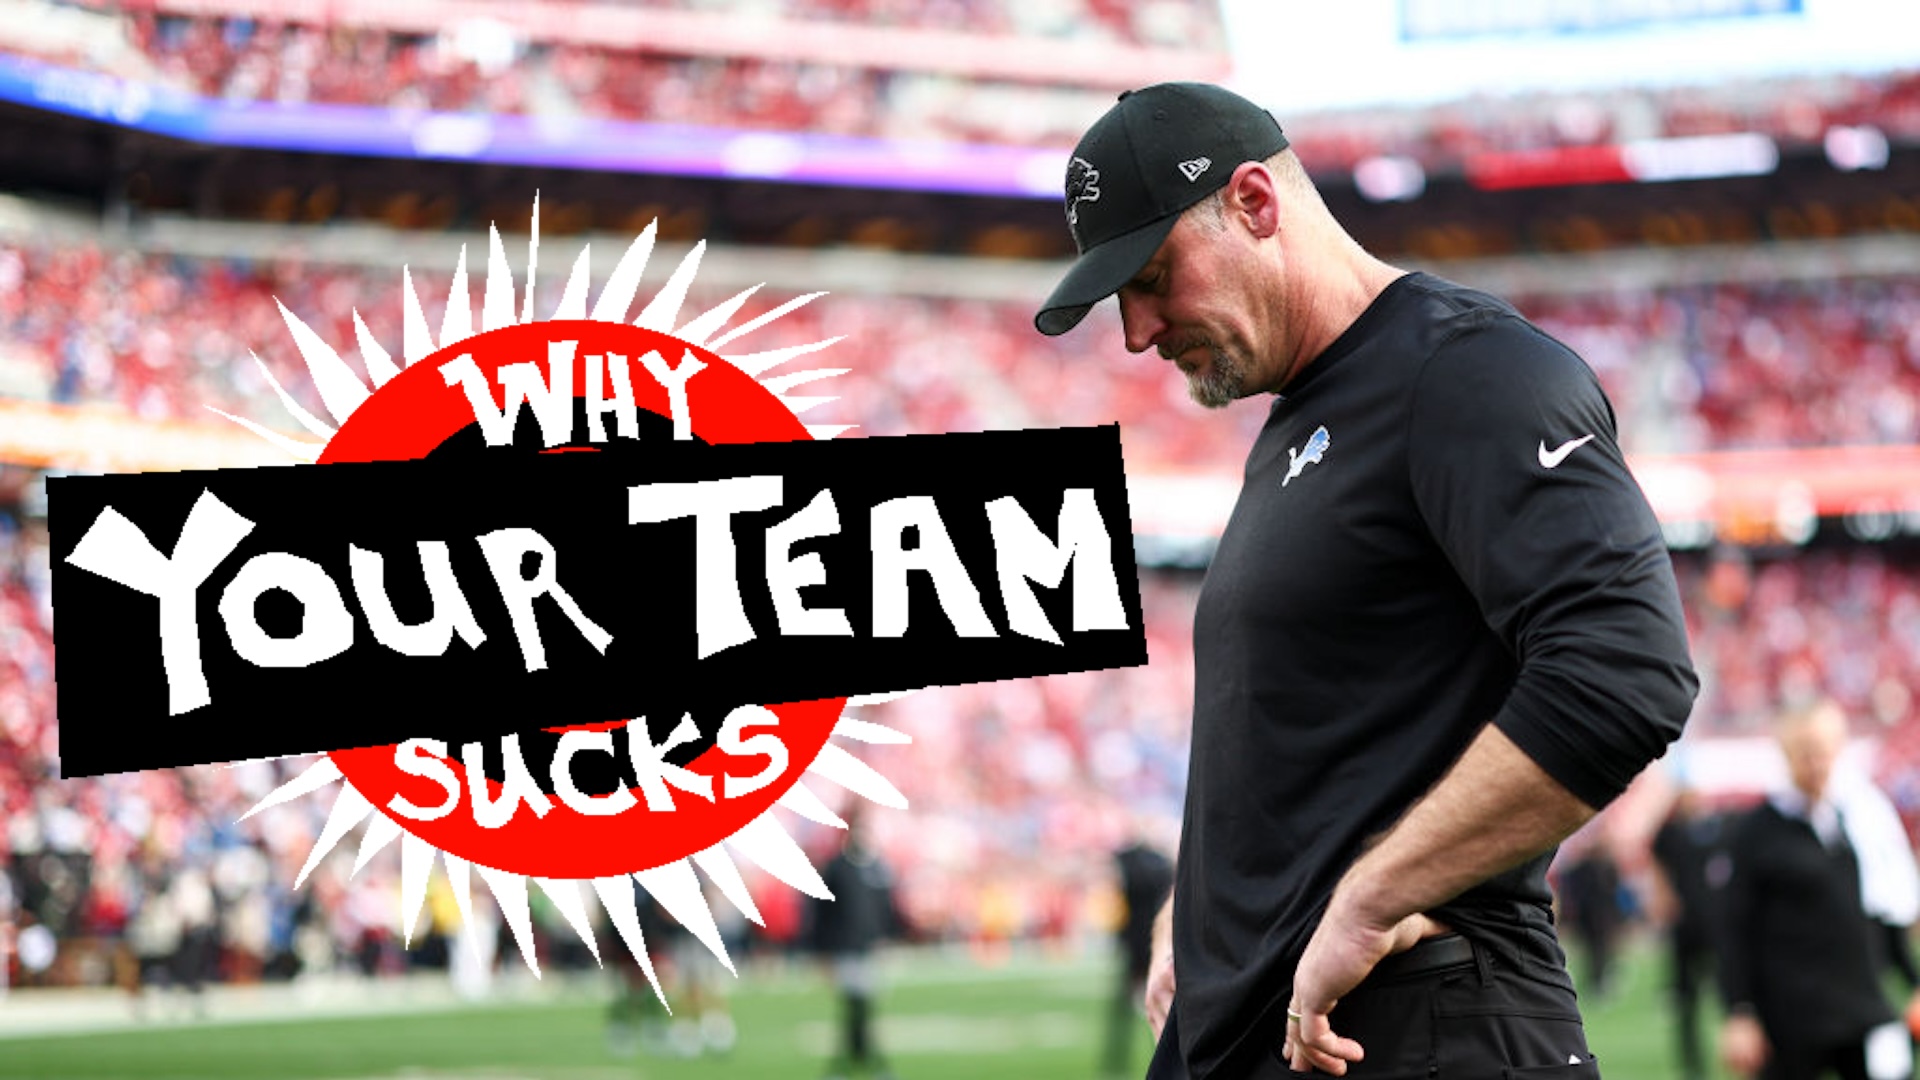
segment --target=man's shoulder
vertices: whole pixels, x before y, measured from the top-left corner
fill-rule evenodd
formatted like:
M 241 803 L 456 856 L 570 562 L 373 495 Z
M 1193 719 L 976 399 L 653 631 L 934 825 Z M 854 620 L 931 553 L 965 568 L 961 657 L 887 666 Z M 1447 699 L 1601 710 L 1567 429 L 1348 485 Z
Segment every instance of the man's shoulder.
M 1531 320 L 1511 302 L 1493 294 L 1417 270 L 1402 279 L 1406 325 L 1418 328 L 1413 351 L 1425 365 L 1471 365 L 1476 369 L 1497 368 L 1532 374 L 1556 372 L 1588 380 L 1592 373 L 1574 351 Z
M 1725 825 L 1726 844 L 1735 855 L 1769 849 L 1782 831 L 1791 827 L 1793 823 L 1769 800 L 1763 799 L 1747 809 L 1730 814 Z
M 1438 365 L 1449 367 L 1465 362 L 1478 368 L 1490 360 L 1499 364 L 1505 358 L 1531 358 L 1538 352 L 1535 346 L 1552 344 L 1512 304 L 1492 294 L 1421 271 L 1409 272 L 1391 282 L 1349 334 L 1357 334 L 1370 358 L 1365 367 L 1375 373 L 1398 369 L 1405 378 L 1401 385 L 1416 385 L 1422 372 Z
M 1493 415 L 1512 415 L 1533 423 L 1544 406 L 1584 422 L 1611 427 L 1611 412 L 1596 374 L 1575 351 L 1529 320 L 1507 302 L 1480 291 L 1434 279 L 1436 286 L 1416 285 L 1430 294 L 1422 303 L 1427 310 L 1426 325 L 1415 348 L 1413 390 L 1416 409 L 1437 410 L 1450 417 Z
M 1467 325 L 1479 322 L 1507 319 L 1524 319 L 1517 307 L 1509 301 L 1491 293 L 1422 271 L 1412 271 L 1402 281 L 1408 293 L 1417 297 L 1433 311 Z

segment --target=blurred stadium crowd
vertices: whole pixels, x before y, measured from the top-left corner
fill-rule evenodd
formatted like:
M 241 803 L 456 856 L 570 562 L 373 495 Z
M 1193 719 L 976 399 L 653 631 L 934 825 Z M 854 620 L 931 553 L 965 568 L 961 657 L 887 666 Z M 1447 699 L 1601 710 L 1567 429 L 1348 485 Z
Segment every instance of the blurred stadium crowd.
M 371 27 L 341 28 L 282 18 L 241 18 L 107 9 L 85 35 L 46 41 L 29 38 L 13 46 L 48 58 L 225 100 L 377 105 L 405 109 L 572 116 L 834 134 L 1066 146 L 1111 103 L 1111 91 L 1029 78 L 1016 81 L 954 77 L 877 63 L 862 65 L 675 53 L 670 45 L 600 47 L 528 39 L 482 20 L 433 35 Z M 1289 137 L 1309 169 L 1349 171 L 1368 157 L 1404 156 L 1430 170 L 1457 167 L 1481 154 L 1614 144 L 1641 139 L 1760 132 L 1790 149 L 1820 146 L 1831 128 L 1869 124 L 1893 139 L 1920 136 L 1920 76 L 1910 74 L 1778 79 L 1667 89 L 1629 89 L 1459 101 L 1436 106 L 1332 111 L 1288 120 Z M 1204 55 L 1224 52 L 1218 5 L 1201 0 L 1099 0 L 1030 4 L 999 0 L 900 3 L 686 2 L 631 6 L 706 11 L 779 23 L 831 22 L 1150 48 Z M 537 0 L 565 20 L 572 0 Z
M 433 35 L 373 27 L 332 27 L 292 17 L 224 17 L 106 8 L 82 36 L 8 41 L 12 50 L 225 100 L 382 106 L 399 110 L 476 111 L 868 136 L 1067 146 L 1113 99 L 1105 88 L 956 77 L 882 63 L 831 63 L 736 56 L 687 56 L 659 46 L 613 48 L 529 38 L 484 20 Z M 1651 138 L 1760 133 L 1786 149 L 1818 147 L 1832 129 L 1868 125 L 1892 139 L 1920 136 L 1920 74 L 1840 75 L 1675 88 L 1629 88 L 1467 100 L 1439 106 L 1332 111 L 1288 119 L 1288 135 L 1310 170 L 1347 172 L 1369 158 L 1408 158 L 1430 170 L 1456 168 L 1484 154 L 1598 146 Z M 1216 5 L 1200 0 L 1018 4 L 1005 0 L 932 2 L 686 2 L 633 4 L 799 23 L 818 21 L 1158 48 L 1191 54 L 1222 54 L 1224 31 Z M 569 0 L 544 0 L 565 18 Z
M 1899 277 L 1670 286 L 1514 297 L 1531 316 L 1582 354 L 1598 373 L 1618 411 L 1627 450 L 1675 452 L 1776 447 L 1911 443 L 1920 438 L 1920 280 Z M 64 403 L 108 403 L 147 419 L 204 419 L 207 406 L 276 424 L 282 412 L 276 394 L 245 357 L 252 349 L 296 399 L 312 402 L 311 380 L 287 337 L 276 299 L 331 342 L 353 342 L 355 310 L 380 341 L 400 340 L 397 274 L 297 261 L 202 260 L 74 246 L 0 246 L 0 388 L 12 396 Z M 1124 353 L 1108 311 L 1085 333 L 1065 342 L 1033 333 L 1028 306 L 1009 302 L 849 294 L 801 308 L 755 338 L 755 350 L 844 336 L 827 356 L 861 376 L 841 387 L 835 414 L 870 435 L 1120 422 L 1131 468 L 1232 474 L 1259 419 L 1254 410 L 1236 410 L 1232 423 L 1191 423 L 1182 385 Z M 441 320 L 450 274 L 416 268 L 413 272 L 430 327 Z M 695 288 L 688 309 L 719 303 L 725 295 Z M 764 290 L 768 309 L 793 296 Z

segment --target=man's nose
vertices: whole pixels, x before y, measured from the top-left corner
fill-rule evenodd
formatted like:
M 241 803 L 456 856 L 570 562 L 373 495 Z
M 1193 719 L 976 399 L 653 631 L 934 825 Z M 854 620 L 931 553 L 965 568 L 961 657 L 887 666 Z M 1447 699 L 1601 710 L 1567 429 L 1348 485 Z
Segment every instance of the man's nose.
M 1126 348 L 1133 353 L 1142 353 L 1153 347 L 1153 343 L 1163 328 L 1163 324 L 1153 312 L 1146 300 L 1122 291 L 1118 297 Z

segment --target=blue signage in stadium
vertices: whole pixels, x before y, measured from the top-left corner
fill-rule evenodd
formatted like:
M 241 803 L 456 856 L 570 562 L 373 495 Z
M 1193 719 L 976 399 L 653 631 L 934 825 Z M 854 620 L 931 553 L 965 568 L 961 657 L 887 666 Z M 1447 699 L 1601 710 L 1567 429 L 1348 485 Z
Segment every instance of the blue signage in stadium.
M 1404 42 L 1521 34 L 1574 34 L 1644 28 L 1702 21 L 1802 14 L 1804 0 L 1517 0 L 1400 0 L 1400 35 Z
M 65 113 L 169 137 L 213 145 L 403 158 L 450 159 L 499 164 L 1031 198 L 1057 198 L 1066 155 L 1060 149 L 873 138 L 812 132 L 784 132 L 594 118 L 562 120 L 524 115 L 419 111 L 360 105 L 265 101 L 229 101 L 0 52 L 0 101 Z

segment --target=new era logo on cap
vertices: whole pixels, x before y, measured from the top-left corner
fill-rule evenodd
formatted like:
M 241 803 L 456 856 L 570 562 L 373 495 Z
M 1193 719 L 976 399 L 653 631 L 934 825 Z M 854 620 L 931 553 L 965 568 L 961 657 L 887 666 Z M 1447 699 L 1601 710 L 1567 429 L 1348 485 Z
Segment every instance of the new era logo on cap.
M 1084 134 L 1068 162 L 1065 191 L 1066 213 L 1079 258 L 1036 316 L 1035 327 L 1045 334 L 1061 334 L 1075 325 L 1095 303 L 1115 292 L 1153 256 L 1182 211 L 1225 185 L 1242 162 L 1263 161 L 1289 144 L 1271 115 L 1254 103 L 1220 87 L 1197 83 L 1164 83 L 1128 93 Z

